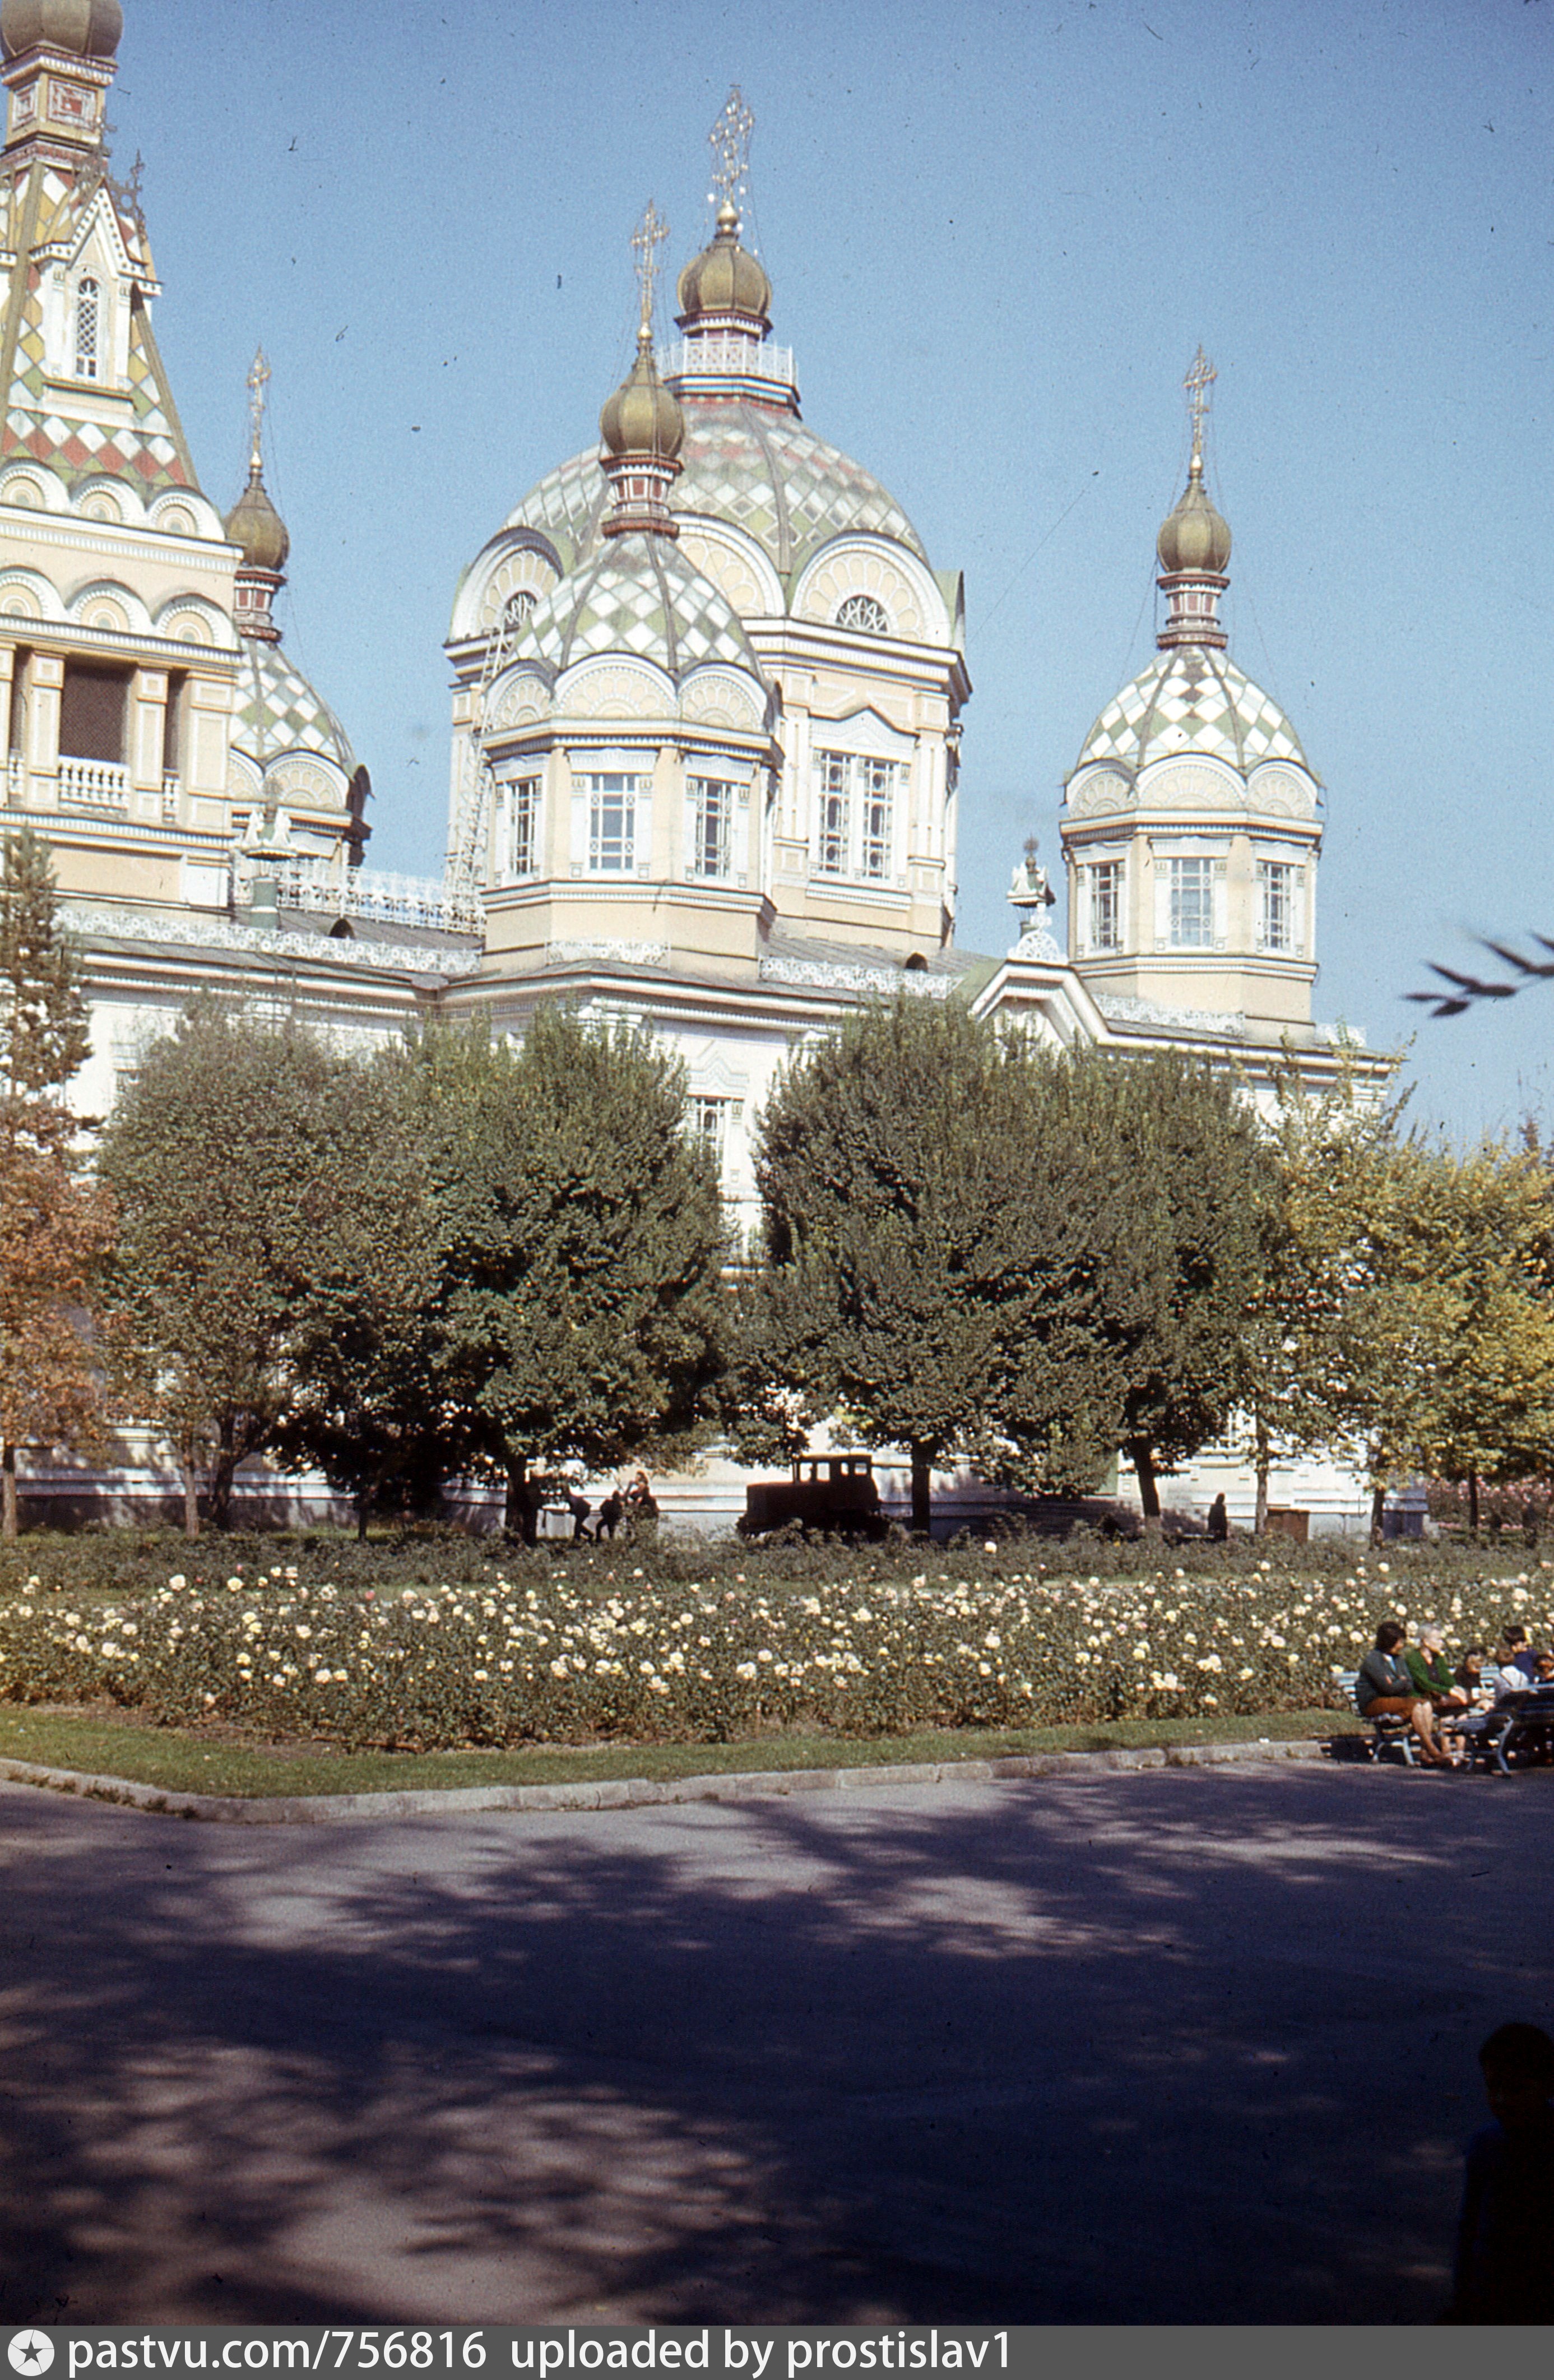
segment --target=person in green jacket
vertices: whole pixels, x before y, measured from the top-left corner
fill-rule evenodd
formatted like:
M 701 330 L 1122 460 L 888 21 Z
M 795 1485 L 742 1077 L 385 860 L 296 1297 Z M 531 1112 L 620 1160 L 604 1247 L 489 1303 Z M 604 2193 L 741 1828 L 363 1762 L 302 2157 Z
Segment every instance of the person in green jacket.
M 1439 1715 L 1465 1708 L 1471 1700 L 1470 1693 L 1456 1682 L 1446 1656 L 1444 1633 L 1438 1625 L 1427 1624 L 1419 1630 L 1418 1644 L 1405 1647 L 1402 1658 L 1415 1690 L 1420 1695 L 1428 1697 Z

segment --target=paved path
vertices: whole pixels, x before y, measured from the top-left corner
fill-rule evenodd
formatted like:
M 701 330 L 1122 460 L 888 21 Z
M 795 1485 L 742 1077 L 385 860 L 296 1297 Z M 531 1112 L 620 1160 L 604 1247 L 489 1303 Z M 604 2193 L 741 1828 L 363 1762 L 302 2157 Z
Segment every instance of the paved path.
M 1326 1767 L 1104 1776 L 618 1813 L 423 1819 L 300 1829 L 226 1830 L 0 1787 L 0 2146 L 8 2223 L 0 2319 L 633 2320 L 1420 2321 L 1441 2298 L 1463 2137 L 1481 2120 L 1472 2051 L 1507 2016 L 1554 2020 L 1554 1771 L 1507 1780 Z

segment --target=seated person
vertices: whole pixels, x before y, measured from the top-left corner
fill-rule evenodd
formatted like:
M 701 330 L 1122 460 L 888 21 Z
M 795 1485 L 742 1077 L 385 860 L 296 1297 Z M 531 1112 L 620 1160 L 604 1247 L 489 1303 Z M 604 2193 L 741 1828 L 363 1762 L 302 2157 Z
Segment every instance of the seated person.
M 1493 1668 L 1487 1674 L 1498 1699 L 1510 1693 L 1525 1691 L 1533 1682 L 1534 1665 L 1524 1627 L 1510 1622 L 1503 1631 L 1495 1649 Z
M 1366 1654 L 1356 1672 L 1355 1705 L 1363 1718 L 1406 1717 L 1421 1746 L 1425 1765 L 1451 1766 L 1451 1760 L 1437 1734 L 1433 1704 L 1415 1690 L 1406 1664 L 1397 1650 L 1405 1641 L 1406 1628 L 1397 1621 L 1387 1621 L 1378 1628 L 1375 1649 Z
M 1535 1655 L 1535 1683 L 1542 1689 L 1554 1685 L 1554 1651 L 1547 1650 Z
M 1430 1622 L 1420 1629 L 1418 1645 L 1406 1648 L 1402 1658 L 1416 1693 L 1428 1696 L 1438 1713 L 1465 1709 L 1472 1696 L 1455 1681 L 1446 1658 L 1444 1634 L 1439 1627 Z
M 1455 1671 L 1455 1682 L 1468 1696 L 1470 1703 L 1486 1707 L 1493 1701 L 1494 1688 L 1484 1668 L 1489 1658 L 1487 1646 L 1475 1645 L 1465 1649 Z

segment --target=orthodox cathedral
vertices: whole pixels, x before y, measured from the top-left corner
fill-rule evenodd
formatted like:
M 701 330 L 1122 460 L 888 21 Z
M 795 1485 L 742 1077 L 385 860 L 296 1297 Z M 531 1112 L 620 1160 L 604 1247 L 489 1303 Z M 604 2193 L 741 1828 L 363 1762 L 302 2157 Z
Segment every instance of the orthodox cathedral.
M 0 673 L 6 709 L 6 824 L 28 823 L 49 844 L 65 913 L 87 956 L 94 1038 L 80 1103 L 103 1113 L 117 1077 L 199 990 L 219 990 L 366 1048 L 429 1014 L 487 1014 L 494 1031 L 520 1034 L 537 1003 L 559 999 L 649 1024 L 685 1061 L 694 1127 L 715 1148 L 737 1222 L 754 1229 L 753 1123 L 790 1049 L 871 996 L 955 997 L 1066 1046 L 1187 1049 L 1235 1071 L 1264 1099 L 1286 1055 L 1314 1087 L 1374 1062 L 1311 1018 L 1322 789 L 1287 718 L 1231 661 L 1218 614 L 1232 538 L 1205 489 L 1202 430 L 1212 370 L 1201 356 L 1188 378 L 1195 434 L 1185 492 L 1159 532 L 1160 650 L 1091 726 L 1062 792 L 1068 950 L 1046 928 L 1053 892 L 1030 856 L 1014 870 L 1018 938 L 1003 956 L 967 953 L 953 939 L 961 730 L 971 690 L 961 577 L 933 561 L 896 498 L 804 421 L 793 350 L 773 342 L 774 290 L 741 233 L 749 117 L 735 91 L 712 135 L 720 203 L 710 244 L 679 273 L 674 341 L 655 340 L 653 293 L 664 228 L 650 207 L 635 237 L 642 298 L 635 363 L 599 413 L 599 438 L 536 480 L 470 563 L 452 600 L 450 808 L 444 878 L 421 883 L 367 868 L 369 778 L 342 723 L 286 655 L 273 613 L 291 544 L 264 485 L 265 359 L 255 358 L 249 482 L 225 515 L 200 487 L 152 329 L 158 285 L 137 183 L 111 174 L 103 112 L 123 25 L 119 0 L 2 0 L 6 127 L 0 172 L 6 300 L 0 341 Z M 668 1509 L 726 1519 L 740 1500 L 734 1474 L 690 1483 Z

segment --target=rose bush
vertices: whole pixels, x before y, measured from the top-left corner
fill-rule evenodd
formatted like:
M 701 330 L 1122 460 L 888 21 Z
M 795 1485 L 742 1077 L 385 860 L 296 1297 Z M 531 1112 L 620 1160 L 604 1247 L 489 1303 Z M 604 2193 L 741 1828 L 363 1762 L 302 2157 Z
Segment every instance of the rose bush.
M 114 1701 L 167 1724 L 219 1719 L 261 1734 L 416 1749 L 612 1739 L 716 1742 L 792 1724 L 863 1737 L 924 1728 L 991 1728 L 1339 1706 L 1330 1672 L 1355 1666 L 1381 1619 L 1403 1609 L 1441 1621 L 1453 1645 L 1493 1639 L 1507 1617 L 1520 1617 L 1540 1645 L 1554 1636 L 1554 1577 L 1543 1567 L 1513 1576 L 1436 1581 L 1429 1601 L 1375 1560 L 1317 1572 L 1266 1561 L 1193 1575 L 1170 1566 L 1131 1582 L 1015 1566 L 1024 1548 L 1003 1547 L 1001 1560 L 951 1560 L 893 1574 L 883 1561 L 794 1583 L 708 1566 L 700 1578 L 671 1578 L 638 1567 L 515 1565 L 479 1581 L 383 1589 L 305 1580 L 292 1564 L 199 1583 L 176 1572 L 149 1593 L 91 1597 L 49 1589 L 35 1576 L 0 1599 L 0 1697 L 23 1703 Z

